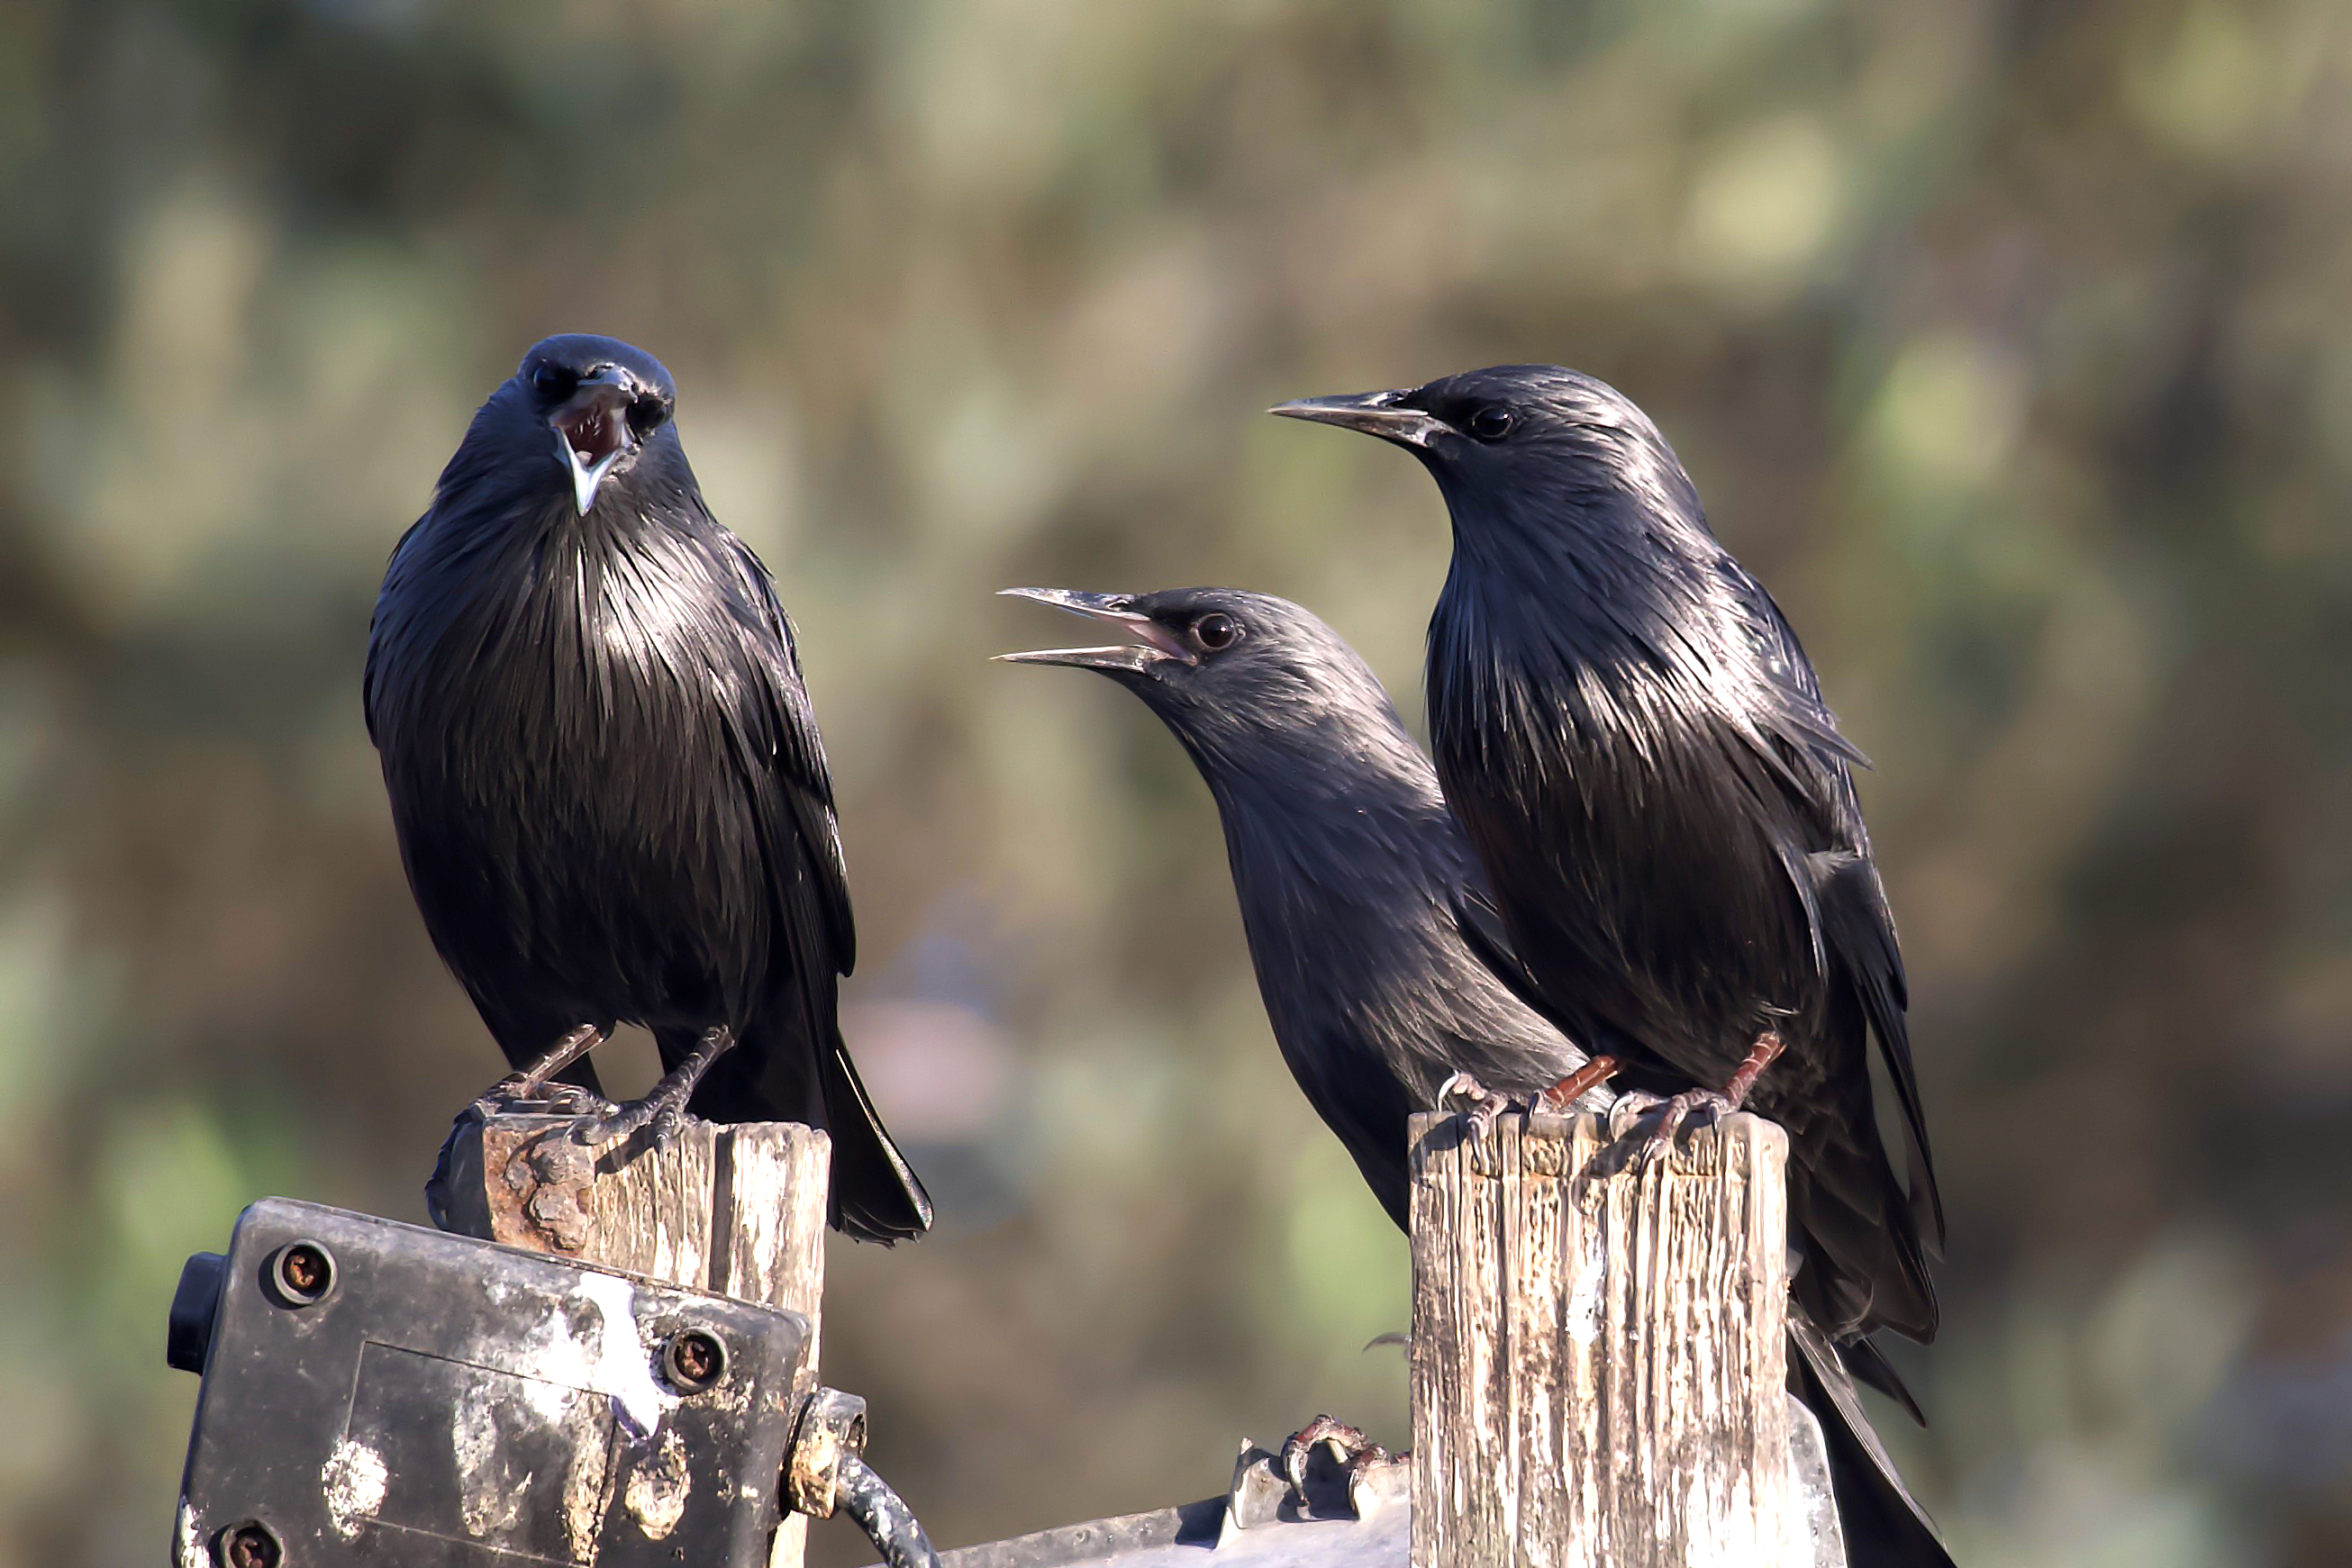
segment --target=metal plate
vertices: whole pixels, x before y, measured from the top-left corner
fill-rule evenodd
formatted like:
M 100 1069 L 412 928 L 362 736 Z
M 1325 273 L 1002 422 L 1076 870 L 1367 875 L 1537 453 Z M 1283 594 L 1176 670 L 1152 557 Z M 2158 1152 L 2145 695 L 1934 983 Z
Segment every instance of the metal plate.
M 1381 1503 L 1363 1518 L 1346 1517 L 1347 1498 L 1310 1478 L 1307 1508 L 1274 1469 L 1272 1453 L 1244 1443 L 1229 1495 L 1157 1511 L 1095 1521 L 941 1553 L 941 1568 L 1407 1568 L 1410 1555 L 1411 1503 L 1401 1494 Z M 1807 1568 L 1844 1568 L 1846 1556 L 1832 1499 L 1822 1430 L 1811 1410 L 1790 1396 L 1792 1477 L 1811 1536 L 1799 1547 L 1798 1561 Z
M 228 1254 L 192 1436 L 173 1548 L 178 1568 L 212 1568 L 240 1528 L 268 1531 L 284 1568 L 377 1563 L 410 1568 L 624 1568 L 691 1562 L 700 1568 L 751 1568 L 765 1562 L 807 1333 L 799 1316 L 520 1250 L 313 1205 L 271 1198 L 246 1210 Z M 695 1362 L 673 1368 L 666 1353 L 682 1330 L 707 1333 L 723 1354 L 715 1381 L 690 1392 Z M 307 1303 L 279 1271 L 286 1248 L 302 1242 L 330 1260 L 326 1288 Z M 313 1281 L 317 1270 L 296 1268 L 297 1285 Z
M 1213 1499 L 1176 1508 L 1080 1524 L 941 1553 L 941 1568 L 1406 1568 L 1409 1556 L 1410 1509 L 1401 1501 L 1362 1520 L 1292 1520 L 1237 1531 L 1230 1521 L 1225 1499 Z

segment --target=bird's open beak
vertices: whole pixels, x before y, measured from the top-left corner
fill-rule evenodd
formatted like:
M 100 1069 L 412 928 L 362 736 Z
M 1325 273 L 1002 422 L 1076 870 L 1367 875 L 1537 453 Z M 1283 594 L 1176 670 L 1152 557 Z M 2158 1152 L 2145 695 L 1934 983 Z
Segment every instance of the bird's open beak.
M 1405 446 L 1427 447 L 1436 436 L 1451 428 L 1427 412 L 1403 405 L 1409 388 L 1359 394 L 1298 399 L 1278 403 L 1266 412 L 1276 415 L 1332 424 L 1374 435 Z
M 1121 628 L 1140 641 L 1118 645 L 1041 650 L 996 655 L 1000 662 L 1060 664 L 1109 671 L 1141 672 L 1170 659 L 1192 665 L 1199 661 L 1174 632 L 1132 607 L 1131 596 L 1045 588 L 1010 588 L 1001 591 L 1002 595 L 1027 598 Z
M 608 367 L 583 380 L 573 396 L 550 419 L 559 441 L 559 455 L 571 476 L 580 515 L 586 516 L 603 482 L 637 444 L 626 413 L 638 390 L 631 378 L 618 367 Z

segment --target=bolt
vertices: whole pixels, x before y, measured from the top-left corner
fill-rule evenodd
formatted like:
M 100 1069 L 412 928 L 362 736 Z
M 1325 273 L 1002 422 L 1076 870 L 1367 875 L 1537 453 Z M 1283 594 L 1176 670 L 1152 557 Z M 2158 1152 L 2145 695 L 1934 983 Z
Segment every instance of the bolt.
M 671 1335 L 665 1345 L 664 1366 L 668 1381 L 686 1394 L 698 1393 L 715 1385 L 724 1373 L 725 1360 L 723 1348 L 713 1335 L 700 1329 L 684 1329 Z
M 226 1568 L 278 1568 L 282 1561 L 282 1552 L 278 1539 L 267 1526 L 256 1521 L 248 1521 L 224 1531 L 218 1542 L 217 1559 Z
M 284 1298 L 292 1305 L 306 1306 L 320 1301 L 331 1286 L 334 1272 L 331 1259 L 324 1248 L 315 1242 L 298 1240 L 279 1250 L 274 1272 L 278 1285 Z

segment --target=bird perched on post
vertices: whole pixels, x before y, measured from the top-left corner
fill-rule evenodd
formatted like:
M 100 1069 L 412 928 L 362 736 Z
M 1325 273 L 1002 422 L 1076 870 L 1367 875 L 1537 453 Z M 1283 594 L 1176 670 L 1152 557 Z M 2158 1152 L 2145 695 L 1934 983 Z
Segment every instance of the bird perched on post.
M 1370 433 L 1410 449 L 1434 476 L 1453 519 L 1453 563 L 1430 627 L 1427 672 L 1433 757 L 1442 785 L 1489 878 L 1503 925 L 1545 1014 L 1587 1048 L 1617 1061 L 1621 1086 L 1668 1095 L 1658 1136 L 1695 1110 L 1746 1105 L 1783 1125 L 1791 1141 L 1791 1216 L 1807 1239 L 1796 1289 L 1813 1319 L 1842 1338 L 1884 1327 L 1925 1342 L 1937 1327 L 1924 1246 L 1943 1230 L 1906 1030 L 1903 964 L 1852 781 L 1860 756 L 1842 737 L 1797 639 L 1769 596 L 1709 532 L 1694 486 L 1664 437 L 1630 401 L 1597 380 L 1554 366 L 1513 366 L 1467 372 L 1410 390 L 1285 402 L 1271 412 Z M 1906 1148 L 1907 1191 L 1880 1139 L 1868 1062 L 1874 1036 L 1892 1085 Z
M 1334 632 L 1301 606 L 1264 595 L 1208 587 L 1131 596 L 1044 589 L 1006 590 L 1109 624 L 1129 634 L 1126 644 L 1005 654 L 1006 661 L 1094 668 L 1134 692 L 1169 727 L 1193 759 L 1217 803 L 1254 968 L 1279 1049 L 1314 1110 L 1336 1134 L 1397 1226 L 1408 1228 L 1409 1114 L 1439 1108 L 1453 1075 L 1466 1070 L 1490 1089 L 1524 1100 L 1544 1096 L 1587 1064 L 1586 1055 L 1501 980 L 1487 955 L 1510 961 L 1499 935 L 1475 947 L 1462 922 L 1484 918 L 1485 880 L 1444 798 L 1432 762 L 1405 731 L 1374 674 Z M 1946 1568 L 1949 1561 L 1871 1427 L 1853 1387 L 1854 1374 L 1901 1390 L 1866 1343 L 1840 1352 L 1800 1310 L 1791 1312 L 1791 1383 L 1822 1422 L 1849 1560 L 1859 1568 Z M 1285 1448 L 1296 1468 L 1306 1442 L 1327 1438 L 1361 1446 L 1363 1435 L 1321 1418 Z M 1588 1088 L 1566 1109 L 1605 1110 L 1608 1092 Z
M 1488 1088 L 1525 1099 L 1551 1090 L 1585 1065 L 1585 1055 L 1511 995 L 1502 979 L 1463 943 L 1458 907 L 1483 887 L 1471 853 L 1454 827 L 1426 756 L 1402 727 L 1376 677 L 1344 643 L 1305 610 L 1279 599 L 1223 589 L 1187 589 L 1132 597 L 1044 589 L 1005 591 L 1116 625 L 1139 640 L 1122 645 L 1002 654 L 1006 662 L 1075 665 L 1104 672 L 1135 693 L 1169 726 L 1197 764 L 1218 805 L 1248 943 L 1277 1044 L 1316 1112 L 1337 1134 L 1390 1217 L 1406 1226 L 1408 1117 L 1440 1105 L 1447 1082 L 1465 1071 Z M 1605 1109 L 1606 1094 L 1583 1104 Z
M 715 1121 L 794 1120 L 828 1129 L 833 1142 L 832 1222 L 851 1235 L 887 1241 L 921 1235 L 932 1217 L 928 1196 L 886 1133 L 847 1054 L 836 1023 L 837 982 L 854 963 L 855 936 L 826 765 L 786 617 L 759 559 L 708 510 L 676 434 L 672 377 L 650 354 L 609 338 L 564 334 L 539 343 L 481 407 L 437 483 L 431 506 L 394 549 L 373 620 L 363 692 L 407 876 L 434 945 L 467 990 L 515 1071 L 493 1094 L 529 1099 L 555 1079 L 595 1092 L 587 1053 L 622 1021 L 654 1033 L 666 1075 L 645 1100 L 604 1112 L 578 1133 L 586 1141 L 667 1134 L 688 1111 Z

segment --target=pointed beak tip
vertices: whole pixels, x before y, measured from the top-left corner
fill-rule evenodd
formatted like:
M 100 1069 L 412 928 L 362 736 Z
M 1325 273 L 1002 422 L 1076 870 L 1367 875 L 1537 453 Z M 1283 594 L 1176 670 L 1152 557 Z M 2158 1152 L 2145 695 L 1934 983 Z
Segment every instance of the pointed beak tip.
M 1093 619 L 1126 622 L 1139 618 L 1127 610 L 1128 595 L 1063 588 L 1030 587 L 1011 587 L 998 591 L 998 595 L 1020 598 Z
M 991 656 L 991 661 L 1020 665 L 1059 666 L 1095 670 L 1099 673 L 1139 672 L 1153 656 L 1153 651 L 1136 644 L 1098 647 L 1045 649 L 1008 653 Z
M 1133 608 L 1130 595 L 1063 589 L 1014 588 L 999 591 L 1003 594 L 1030 599 L 1095 622 L 1110 623 L 1123 628 L 1136 642 L 1104 647 L 1045 649 L 993 655 L 991 661 L 1014 664 L 1066 665 L 1112 673 L 1139 674 L 1164 662 L 1191 666 L 1198 659 L 1172 632 L 1154 622 L 1150 616 Z
M 579 514 L 583 517 L 591 510 L 601 487 L 630 448 L 625 444 L 616 447 L 592 465 L 583 463 L 579 453 L 565 439 L 563 444 L 567 464 L 572 480 Z
M 1407 446 L 1426 447 L 1444 427 L 1438 419 L 1425 412 L 1402 403 L 1405 392 L 1393 390 L 1362 394 L 1292 399 L 1275 405 L 1266 412 L 1272 414 L 1353 430 Z

